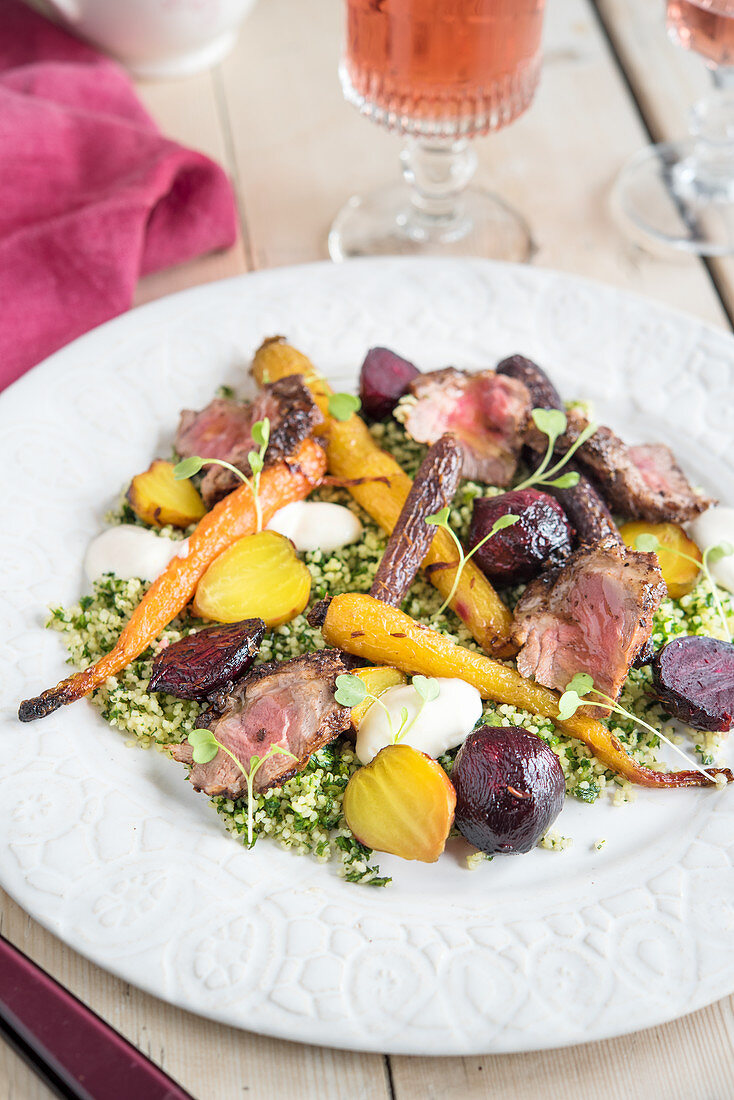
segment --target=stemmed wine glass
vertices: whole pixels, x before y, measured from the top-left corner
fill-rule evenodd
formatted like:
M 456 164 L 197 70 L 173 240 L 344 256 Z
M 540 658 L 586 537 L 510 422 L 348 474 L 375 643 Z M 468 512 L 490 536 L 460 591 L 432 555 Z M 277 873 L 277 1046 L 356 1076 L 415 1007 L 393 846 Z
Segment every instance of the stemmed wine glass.
M 697 52 L 711 71 L 714 87 L 711 94 L 693 105 L 689 136 L 683 141 L 660 143 L 641 150 L 626 164 L 616 182 L 613 197 L 614 211 L 631 237 L 643 245 L 661 245 L 704 256 L 723 255 L 734 252 L 734 0 L 667 0 L 667 25 L 670 36 L 679 46 Z
M 476 156 L 470 140 L 509 124 L 531 104 L 539 79 L 541 30 L 545 0 L 346 0 L 346 34 L 340 77 L 345 98 L 373 121 L 403 136 L 401 159 L 403 183 L 351 198 L 337 215 L 329 236 L 329 251 L 334 261 L 353 256 L 392 253 L 478 254 L 504 260 L 525 260 L 530 253 L 530 233 L 522 216 L 495 195 L 469 185 L 476 168 Z

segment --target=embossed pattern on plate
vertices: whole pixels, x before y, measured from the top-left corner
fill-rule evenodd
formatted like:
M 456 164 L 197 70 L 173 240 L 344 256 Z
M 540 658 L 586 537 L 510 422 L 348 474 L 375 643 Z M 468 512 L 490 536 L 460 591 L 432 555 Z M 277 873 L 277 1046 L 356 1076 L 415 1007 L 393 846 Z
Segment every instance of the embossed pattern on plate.
M 558 826 L 575 841 L 571 851 L 497 860 L 470 874 L 450 852 L 432 867 L 380 859 L 396 883 L 380 892 L 345 884 L 328 868 L 263 843 L 249 853 L 226 835 L 208 803 L 185 784 L 182 770 L 158 753 L 132 751 L 86 702 L 24 727 L 15 720 L 16 701 L 58 680 L 64 671 L 61 639 L 42 628 L 46 605 L 78 598 L 83 551 L 119 487 L 171 441 L 180 408 L 202 406 L 221 382 L 237 382 L 262 336 L 283 331 L 341 386 L 351 386 L 366 347 L 385 343 L 423 366 L 484 366 L 518 350 L 540 360 L 566 395 L 593 398 L 603 419 L 633 439 L 670 439 L 693 477 L 733 503 L 730 408 L 734 382 L 734 339 L 640 298 L 554 272 L 475 261 L 377 260 L 276 270 L 204 286 L 146 306 L 96 330 L 31 372 L 0 399 L 0 449 L 6 475 L 4 535 L 0 542 L 3 706 L 0 727 L 0 883 L 25 909 L 75 949 L 139 987 L 204 1016 L 282 1038 L 360 1049 L 420 1054 L 529 1050 L 609 1037 L 671 1019 L 734 991 L 734 805 L 731 792 L 645 792 L 629 807 L 567 805 Z

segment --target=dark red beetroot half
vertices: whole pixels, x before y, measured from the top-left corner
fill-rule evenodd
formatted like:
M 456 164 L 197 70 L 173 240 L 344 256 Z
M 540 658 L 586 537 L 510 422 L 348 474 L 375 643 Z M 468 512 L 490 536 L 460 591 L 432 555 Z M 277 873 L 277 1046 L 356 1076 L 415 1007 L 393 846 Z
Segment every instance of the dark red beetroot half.
M 529 580 L 536 576 L 546 564 L 559 565 L 571 554 L 573 544 L 574 532 L 561 506 L 548 494 L 530 488 L 507 492 L 494 497 L 478 498 L 474 502 L 468 540 L 470 550 L 486 536 L 500 517 L 507 514 L 515 514 L 520 517 L 517 523 L 499 531 L 476 552 L 475 561 L 488 578 L 506 584 L 512 584 Z
M 542 739 L 522 728 L 481 726 L 468 737 L 457 755 L 451 774 L 457 797 L 455 823 L 462 835 L 476 847 L 487 853 L 526 853 L 532 848 L 555 820 L 562 809 L 565 795 L 565 780 L 558 758 Z
M 734 647 L 731 643 L 708 637 L 694 635 L 674 639 L 656 653 L 652 662 L 653 682 L 656 693 L 667 713 L 698 730 L 726 732 L 734 725 Z
M 203 629 L 168 646 L 155 657 L 148 691 L 167 693 L 183 699 L 202 700 L 227 684 L 240 678 L 254 662 L 266 629 L 263 620 L 255 618 Z
M 421 373 L 414 365 L 387 348 L 377 347 L 369 350 L 361 367 L 359 394 L 364 412 L 367 417 L 374 420 L 383 420 L 390 415 L 400 399 L 407 391 L 412 380 Z

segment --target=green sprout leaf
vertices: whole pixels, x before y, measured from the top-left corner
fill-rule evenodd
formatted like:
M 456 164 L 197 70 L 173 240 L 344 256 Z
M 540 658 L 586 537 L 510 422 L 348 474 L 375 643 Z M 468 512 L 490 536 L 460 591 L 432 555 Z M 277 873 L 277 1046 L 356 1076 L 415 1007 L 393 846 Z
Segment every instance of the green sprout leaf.
M 571 488 L 576 486 L 580 480 L 580 474 L 575 471 L 571 471 L 555 479 L 545 482 L 547 485 L 558 488 Z
M 425 522 L 429 525 L 447 527 L 450 511 L 448 505 L 439 511 L 438 513 L 427 516 Z
M 476 547 L 472 550 L 472 554 L 486 541 L 501 530 L 509 528 L 518 522 L 520 518 L 518 515 L 508 513 L 499 517 L 495 522 L 488 536 Z
M 210 762 L 217 754 L 219 750 L 219 744 L 213 733 L 207 729 L 199 728 L 190 732 L 187 739 L 193 750 L 192 755 L 194 762 L 204 764 Z
M 173 474 L 175 480 L 180 480 L 187 479 L 199 472 L 203 467 L 205 460 L 197 456 L 192 456 L 182 460 L 174 467 Z
M 346 421 L 361 408 L 361 399 L 356 395 L 348 393 L 334 393 L 329 396 L 328 403 L 328 410 L 330 415 L 335 419 L 339 421 Z
M 727 541 L 723 541 L 707 550 L 706 557 L 709 564 L 714 564 L 724 558 L 734 554 L 734 545 Z
M 634 546 L 637 551 L 642 552 L 651 552 L 658 553 L 661 548 L 660 542 L 656 536 L 651 534 L 640 534 L 635 540 Z
M 360 677 L 352 674 L 342 674 L 336 677 L 336 685 L 335 700 L 341 705 L 352 708 L 360 704 L 368 694 L 366 685 Z
M 531 416 L 537 428 L 554 443 L 565 432 L 567 425 L 567 417 L 561 410 L 537 408 L 532 410 Z
M 253 474 L 257 474 L 261 472 L 264 464 L 264 460 L 260 453 L 255 451 L 250 451 L 248 454 L 248 461 Z
M 580 705 L 582 705 L 582 701 L 577 691 L 567 690 L 560 697 L 558 709 L 558 718 L 563 721 L 567 720 L 575 714 Z
M 591 675 L 587 673 L 581 672 L 574 675 L 571 681 L 566 685 L 566 691 L 576 692 L 580 696 L 586 696 L 594 687 L 594 681 Z
M 438 682 L 435 678 L 431 678 L 420 675 L 415 675 L 412 680 L 412 685 L 421 700 L 426 703 L 431 702 L 438 698 L 440 694 L 440 686 Z
M 253 442 L 264 452 L 269 443 L 270 437 L 270 422 L 268 417 L 254 423 L 251 434 L 252 434 Z

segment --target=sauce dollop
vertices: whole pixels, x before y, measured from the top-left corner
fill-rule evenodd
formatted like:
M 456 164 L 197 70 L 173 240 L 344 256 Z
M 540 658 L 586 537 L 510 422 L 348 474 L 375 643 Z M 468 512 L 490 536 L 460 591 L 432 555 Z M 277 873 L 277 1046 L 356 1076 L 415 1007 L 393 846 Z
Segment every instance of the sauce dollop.
M 309 501 L 295 501 L 278 510 L 267 525 L 267 529 L 289 538 L 299 552 L 320 550 L 329 553 L 355 542 L 361 538 L 363 529 L 359 518 L 345 506 L 327 502 Z
M 121 579 L 139 578 L 150 583 L 156 579 L 176 555 L 184 557 L 188 550 L 188 540 L 172 540 L 139 526 L 124 524 L 107 529 L 88 545 L 84 560 L 84 571 L 90 583 L 111 572 Z
M 726 506 L 713 506 L 689 524 L 688 531 L 702 553 L 709 548 L 724 542 L 728 542 L 734 545 L 734 508 Z M 710 571 L 716 583 L 734 594 L 734 555 L 729 555 L 710 565 Z
M 420 716 L 400 739 L 400 743 L 409 745 L 435 759 L 449 749 L 461 745 L 482 716 L 482 702 L 478 691 L 471 685 L 462 680 L 454 678 L 436 678 L 440 688 L 438 697 L 424 706 Z M 421 706 L 421 701 L 413 686 L 393 686 L 378 697 L 390 715 L 392 730 L 383 707 L 376 703 L 371 705 L 359 726 L 356 744 L 356 754 L 362 764 L 368 764 L 382 748 L 391 743 L 401 724 L 401 708 L 408 711 L 408 725 L 413 722 Z

